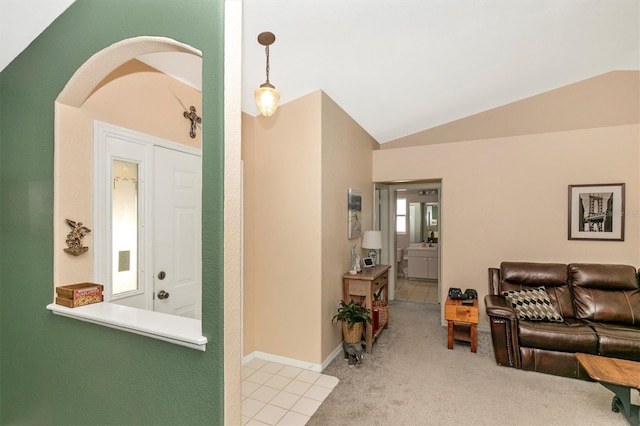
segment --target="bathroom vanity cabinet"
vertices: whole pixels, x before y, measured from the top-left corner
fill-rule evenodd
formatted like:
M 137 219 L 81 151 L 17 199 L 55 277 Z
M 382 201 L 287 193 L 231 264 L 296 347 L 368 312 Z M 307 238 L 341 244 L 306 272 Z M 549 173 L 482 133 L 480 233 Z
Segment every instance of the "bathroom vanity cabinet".
M 438 247 L 417 247 L 408 249 L 408 278 L 412 279 L 427 279 L 438 280 Z

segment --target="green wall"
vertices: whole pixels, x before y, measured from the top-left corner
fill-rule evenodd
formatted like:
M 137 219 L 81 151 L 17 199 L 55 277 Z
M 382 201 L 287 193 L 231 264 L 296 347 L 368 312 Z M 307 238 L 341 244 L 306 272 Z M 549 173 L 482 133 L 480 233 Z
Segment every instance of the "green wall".
M 214 425 L 223 423 L 223 328 L 222 262 L 223 122 L 223 0 L 78 0 L 0 74 L 0 424 L 65 424 L 133 424 Z M 45 306 L 52 301 L 54 101 L 76 69 L 96 52 L 119 40 L 140 35 L 166 36 L 203 50 L 203 144 L 204 148 L 203 201 L 203 334 L 210 340 L 205 353 L 157 340 L 53 315 Z

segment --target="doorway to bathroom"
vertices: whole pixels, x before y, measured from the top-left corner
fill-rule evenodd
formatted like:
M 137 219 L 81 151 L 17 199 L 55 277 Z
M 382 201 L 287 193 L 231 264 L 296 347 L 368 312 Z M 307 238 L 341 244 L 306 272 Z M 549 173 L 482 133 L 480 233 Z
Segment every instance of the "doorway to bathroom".
M 441 262 L 443 245 L 441 196 L 442 192 L 440 180 L 393 183 L 376 183 L 376 223 L 386 237 L 383 242 L 383 258 L 392 265 L 389 296 L 393 300 L 402 300 L 423 303 L 441 303 Z

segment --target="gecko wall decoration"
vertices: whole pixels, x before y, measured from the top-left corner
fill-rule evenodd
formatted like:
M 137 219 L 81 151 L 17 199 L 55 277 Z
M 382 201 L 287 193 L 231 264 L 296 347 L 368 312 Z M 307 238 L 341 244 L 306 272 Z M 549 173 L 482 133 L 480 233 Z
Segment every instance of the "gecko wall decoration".
M 88 251 L 89 247 L 83 246 L 82 238 L 87 234 L 91 232 L 91 230 L 83 225 L 82 222 L 76 222 L 69 219 L 65 219 L 67 224 L 72 227 L 72 231 L 67 235 L 66 239 L 66 243 L 68 247 L 63 251 L 74 256 L 78 256 Z

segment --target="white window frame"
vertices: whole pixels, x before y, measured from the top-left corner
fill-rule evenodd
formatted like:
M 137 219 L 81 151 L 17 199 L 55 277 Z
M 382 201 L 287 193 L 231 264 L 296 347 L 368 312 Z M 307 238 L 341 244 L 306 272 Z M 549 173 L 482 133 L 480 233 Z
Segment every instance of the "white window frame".
M 403 197 L 396 198 L 396 222 L 395 226 L 396 230 L 396 234 L 403 235 L 407 235 L 407 199 Z M 399 205 L 400 201 L 404 201 L 404 214 L 400 214 Z M 399 224 L 402 217 L 404 220 L 404 231 L 399 230 Z

